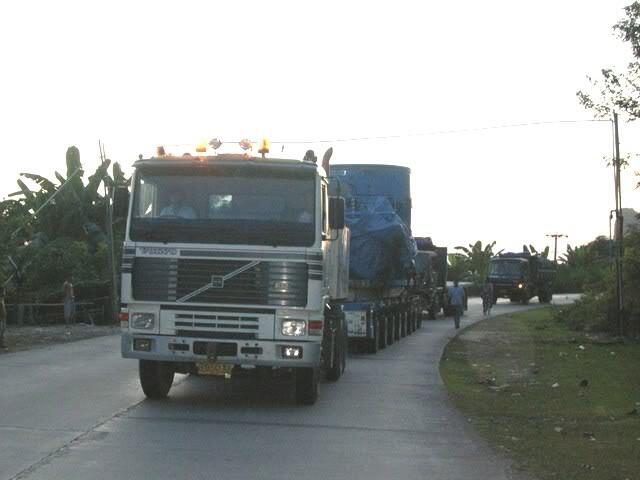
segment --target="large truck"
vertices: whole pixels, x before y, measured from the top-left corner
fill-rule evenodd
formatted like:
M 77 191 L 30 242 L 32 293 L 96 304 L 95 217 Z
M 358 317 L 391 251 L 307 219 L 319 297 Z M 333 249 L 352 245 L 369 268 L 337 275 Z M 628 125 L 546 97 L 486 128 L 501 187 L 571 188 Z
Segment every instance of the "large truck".
M 448 312 L 448 299 L 447 280 L 448 266 L 447 257 L 448 249 L 445 247 L 438 247 L 434 245 L 431 237 L 415 237 L 416 244 L 418 250 L 415 261 L 415 289 L 420 296 L 422 306 L 420 311 L 426 311 L 429 319 L 433 320 L 442 309 L 446 315 Z
M 349 232 L 344 226 L 344 199 L 329 197 L 326 172 L 310 154 L 299 160 L 261 158 L 243 154 L 209 154 L 172 156 L 159 149 L 159 156 L 135 161 L 123 257 L 121 299 L 122 357 L 138 360 L 140 384 L 147 397 L 164 398 L 169 393 L 175 373 L 228 376 L 251 372 L 293 374 L 297 403 L 313 404 L 318 396 L 318 385 L 322 371 L 331 382 L 339 379 L 346 366 L 347 331 L 342 305 L 348 294 Z
M 416 244 L 411 235 L 410 169 L 401 166 L 360 164 L 336 164 L 331 167 L 330 175 L 332 192 L 346 200 L 346 223 L 351 233 L 349 277 L 349 296 L 343 306 L 347 321 L 349 341 L 364 348 L 367 352 L 374 353 L 417 329 L 419 325 L 421 304 L 419 296 L 412 287 L 412 277 L 415 271 Z
M 498 298 L 503 297 L 509 298 L 513 302 L 520 302 L 526 305 L 532 297 L 538 296 L 540 303 L 549 303 L 552 299 L 552 287 L 556 272 L 555 264 L 549 260 L 539 255 L 533 255 L 528 252 L 520 253 L 503 253 L 490 260 L 488 279 L 494 286 L 494 296 L 493 303 L 495 304 Z

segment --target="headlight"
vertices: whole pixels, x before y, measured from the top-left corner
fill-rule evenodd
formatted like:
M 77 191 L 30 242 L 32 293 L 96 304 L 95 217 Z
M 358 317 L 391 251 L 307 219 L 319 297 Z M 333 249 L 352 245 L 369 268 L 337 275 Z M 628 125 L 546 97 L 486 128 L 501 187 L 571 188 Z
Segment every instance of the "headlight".
M 518 283 L 518 289 L 522 289 L 524 288 L 524 284 L 522 283 Z
M 137 329 L 149 330 L 155 328 L 155 314 L 151 313 L 134 313 L 131 317 L 130 324 L 132 328 Z
M 302 320 L 283 320 L 281 324 L 281 331 L 282 335 L 291 336 L 301 336 L 306 334 L 306 322 Z

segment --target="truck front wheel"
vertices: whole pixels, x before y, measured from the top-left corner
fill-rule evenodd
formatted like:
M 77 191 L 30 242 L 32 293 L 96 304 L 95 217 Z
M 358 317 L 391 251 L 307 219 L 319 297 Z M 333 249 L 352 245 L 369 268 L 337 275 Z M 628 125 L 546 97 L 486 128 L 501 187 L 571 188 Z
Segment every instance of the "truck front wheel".
M 333 345 L 331 363 L 325 366 L 326 370 L 326 379 L 330 381 L 338 381 L 346 367 L 346 361 L 348 345 L 346 327 L 346 323 L 343 315 L 338 321 L 338 325 L 332 339 Z
M 319 390 L 319 370 L 315 368 L 304 367 L 295 369 L 295 387 L 296 403 L 300 405 L 312 405 L 317 401 Z
M 147 398 L 160 399 L 166 398 L 172 386 L 175 371 L 170 362 L 164 362 L 145 360 L 139 360 L 139 376 L 142 389 Z

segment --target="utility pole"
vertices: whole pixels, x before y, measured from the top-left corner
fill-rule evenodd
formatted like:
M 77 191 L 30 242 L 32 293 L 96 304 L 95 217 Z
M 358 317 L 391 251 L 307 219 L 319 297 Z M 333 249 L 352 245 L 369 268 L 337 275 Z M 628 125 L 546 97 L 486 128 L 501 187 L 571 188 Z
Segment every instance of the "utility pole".
M 114 188 L 107 188 L 107 183 L 103 178 L 105 202 L 105 218 L 106 230 L 109 247 L 109 260 L 111 275 L 111 292 L 112 314 L 111 323 L 115 323 L 119 310 L 119 302 L 117 290 L 117 280 L 115 258 L 115 253 L 113 229 L 113 194 Z M 100 157 L 103 164 L 106 160 L 106 156 L 103 143 L 99 142 Z
M 554 233 L 552 234 L 546 234 L 546 237 L 550 237 L 554 238 L 554 263 L 557 263 L 557 248 L 558 238 L 568 238 L 568 235 L 563 234 L 559 233 Z
M 615 203 L 616 218 L 614 239 L 616 240 L 616 286 L 617 308 L 617 318 L 620 337 L 624 334 L 623 319 L 623 271 L 622 267 L 623 245 L 623 223 L 621 197 L 621 187 L 620 183 L 621 171 L 620 144 L 619 139 L 618 114 L 613 111 L 614 143 L 614 157 L 613 161 L 614 171 Z

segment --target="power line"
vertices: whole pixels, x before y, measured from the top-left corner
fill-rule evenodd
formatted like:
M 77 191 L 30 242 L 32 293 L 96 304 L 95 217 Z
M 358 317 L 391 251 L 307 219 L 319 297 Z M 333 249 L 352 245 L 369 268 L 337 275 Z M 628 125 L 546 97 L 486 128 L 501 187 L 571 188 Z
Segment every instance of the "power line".
M 458 129 L 452 129 L 436 130 L 424 132 L 399 134 L 353 137 L 348 137 L 329 139 L 285 140 L 271 140 L 269 143 L 283 145 L 306 144 L 340 143 L 365 141 L 388 140 L 453 134 L 478 132 L 503 129 L 550 125 L 611 122 L 611 120 L 605 119 L 573 119 L 571 120 L 560 120 L 538 121 L 493 125 Z M 165 144 L 165 147 L 189 147 L 193 144 Z M 242 140 L 235 141 L 224 141 L 223 144 L 239 144 Z M 256 144 L 260 142 L 259 140 L 250 140 L 250 144 Z
M 579 119 L 575 120 L 557 120 L 529 122 L 506 124 L 458 129 L 434 130 L 434 131 L 404 134 L 373 136 L 353 137 L 330 139 L 308 140 L 295 140 L 285 141 L 273 140 L 272 143 L 277 144 L 298 144 L 321 143 L 329 143 L 352 142 L 372 140 L 378 140 L 397 139 L 438 135 L 454 134 L 461 133 L 468 133 L 500 129 L 559 124 L 572 124 L 602 122 L 611 122 L 607 119 Z

